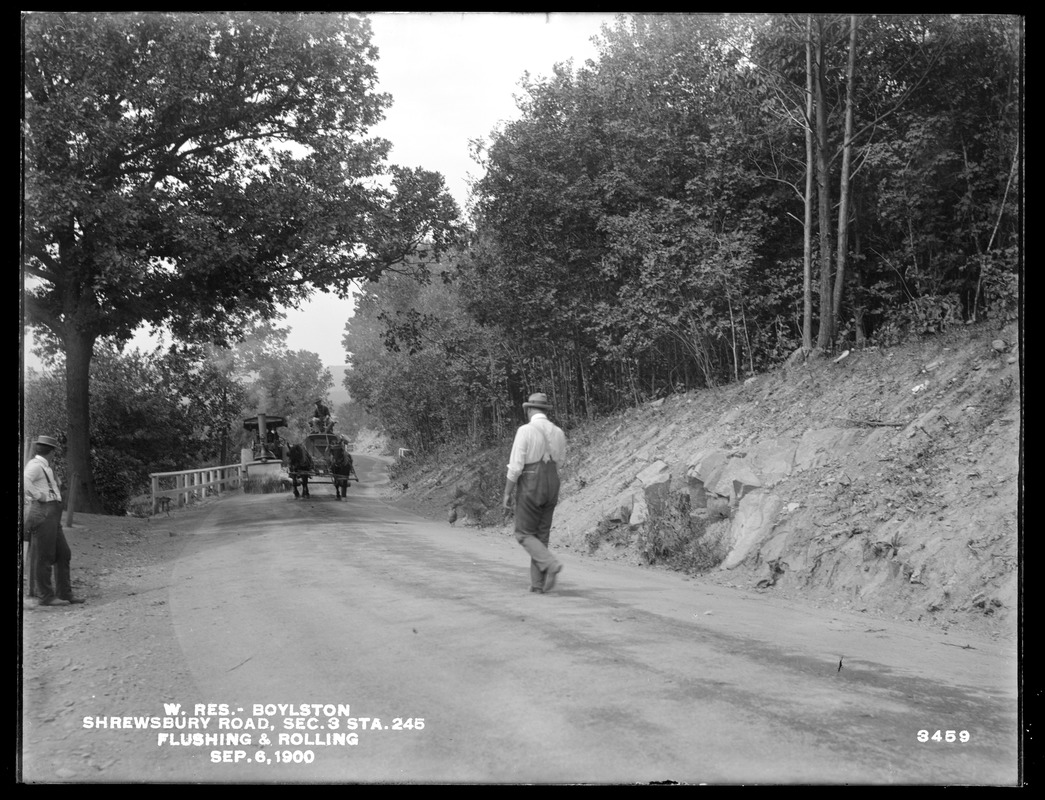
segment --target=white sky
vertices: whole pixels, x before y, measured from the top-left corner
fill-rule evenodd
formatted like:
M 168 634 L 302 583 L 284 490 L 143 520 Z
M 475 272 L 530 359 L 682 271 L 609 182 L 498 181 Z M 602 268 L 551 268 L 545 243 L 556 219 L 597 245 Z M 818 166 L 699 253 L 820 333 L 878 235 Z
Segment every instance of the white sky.
M 467 179 L 480 177 L 469 153 L 469 141 L 480 137 L 488 141 L 490 132 L 502 122 L 517 117 L 514 98 L 524 71 L 535 77 L 550 75 L 554 64 L 572 59 L 576 67 L 597 55 L 591 39 L 599 33 L 602 25 L 613 23 L 614 14 L 578 13 L 407 13 L 378 13 L 371 16 L 374 43 L 379 49 L 378 71 L 381 91 L 390 93 L 394 99 L 384 121 L 371 132 L 389 140 L 393 146 L 389 162 L 410 167 L 421 167 L 442 173 L 451 194 L 464 212 L 468 195 Z M 292 328 L 287 342 L 292 349 L 317 352 L 326 367 L 346 363 L 341 338 L 352 309 L 351 302 L 320 294 L 302 310 L 289 312 L 285 324 Z
M 554 64 L 572 59 L 576 67 L 597 54 L 591 39 L 599 33 L 602 25 L 613 23 L 614 14 L 569 12 L 552 13 L 492 12 L 401 12 L 372 14 L 373 42 L 379 48 L 378 72 L 381 91 L 390 93 L 394 99 L 384 121 L 370 132 L 392 142 L 391 163 L 440 172 L 463 213 L 466 208 L 469 177 L 479 177 L 469 154 L 469 140 L 482 138 L 488 141 L 490 132 L 502 122 L 517 117 L 514 98 L 524 71 L 534 77 L 550 75 Z M 341 343 L 345 325 L 352 312 L 352 302 L 321 293 L 301 310 L 290 311 L 282 324 L 292 329 L 287 341 L 291 349 L 317 352 L 325 366 L 341 365 L 347 361 Z M 145 333 L 132 343 L 150 350 L 151 342 Z M 36 367 L 40 364 L 27 350 L 26 365 Z

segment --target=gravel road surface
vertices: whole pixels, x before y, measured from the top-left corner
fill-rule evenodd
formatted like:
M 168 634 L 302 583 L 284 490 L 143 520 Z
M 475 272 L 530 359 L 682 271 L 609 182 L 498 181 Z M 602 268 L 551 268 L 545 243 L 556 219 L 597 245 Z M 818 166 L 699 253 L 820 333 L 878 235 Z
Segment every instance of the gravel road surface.
M 670 573 L 562 555 L 565 565 L 558 587 L 547 595 L 528 593 L 528 559 L 510 535 L 427 521 L 382 500 L 383 464 L 361 455 L 355 461 L 361 480 L 340 503 L 329 485 L 314 486 L 310 500 L 283 494 L 230 496 L 200 509 L 179 535 L 178 552 L 148 572 L 149 585 L 132 593 L 128 613 L 151 616 L 147 628 L 99 626 L 90 606 L 24 612 L 49 618 L 26 626 L 24 750 L 26 781 L 289 782 L 1013 784 L 1017 779 L 1017 660 L 1010 645 L 795 604 Z M 64 655 L 41 641 L 59 623 L 104 645 L 87 661 L 71 646 L 68 668 L 40 678 L 33 665 Z

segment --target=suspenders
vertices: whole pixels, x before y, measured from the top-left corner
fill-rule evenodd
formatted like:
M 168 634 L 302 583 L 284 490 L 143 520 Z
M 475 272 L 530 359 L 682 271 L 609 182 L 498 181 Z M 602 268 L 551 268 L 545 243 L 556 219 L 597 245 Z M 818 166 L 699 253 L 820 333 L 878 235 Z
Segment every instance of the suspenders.
M 548 460 L 554 462 L 551 452 L 551 445 L 546 433 L 539 426 L 533 425 L 543 437 L 546 446 L 545 453 L 538 461 L 544 461 L 544 455 L 548 455 Z
M 48 474 L 48 468 L 44 466 L 44 472 L 49 488 L 49 492 L 52 497 L 57 501 L 57 494 L 52 483 L 49 475 Z
M 49 489 L 49 494 L 52 501 L 58 501 L 58 497 L 53 484 L 52 485 L 51 479 L 48 473 L 49 467 L 45 465 L 42 467 Z

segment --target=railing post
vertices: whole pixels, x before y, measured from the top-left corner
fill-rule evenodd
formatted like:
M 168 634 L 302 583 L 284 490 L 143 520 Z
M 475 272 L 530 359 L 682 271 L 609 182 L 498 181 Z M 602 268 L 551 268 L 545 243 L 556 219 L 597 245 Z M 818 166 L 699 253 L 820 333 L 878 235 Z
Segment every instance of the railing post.
M 234 488 L 241 488 L 241 479 L 247 468 L 242 464 L 213 466 L 175 472 L 159 473 L 150 473 L 153 515 L 159 511 L 160 501 L 163 497 L 174 500 L 179 507 L 203 500 L 211 493 L 221 494 Z M 174 482 L 170 488 L 162 488 L 161 480 Z

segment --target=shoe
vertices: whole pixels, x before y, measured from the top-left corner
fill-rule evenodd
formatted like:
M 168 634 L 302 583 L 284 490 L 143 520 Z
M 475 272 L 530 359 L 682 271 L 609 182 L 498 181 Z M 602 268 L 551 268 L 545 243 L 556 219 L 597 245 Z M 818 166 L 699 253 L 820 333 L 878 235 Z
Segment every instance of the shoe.
M 532 593 L 543 593 L 543 588 L 539 587 L 531 586 L 529 590 Z
M 60 605 L 66 602 L 57 597 L 53 596 L 39 599 L 36 605 L 45 607 L 47 606 Z
M 61 598 L 66 602 L 70 604 L 82 604 L 86 602 L 83 598 L 69 597 L 67 598 Z
M 553 589 L 557 580 L 557 576 L 562 570 L 562 564 L 557 564 L 546 569 L 543 590 L 543 592 L 546 593 Z

